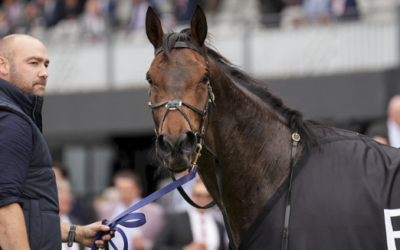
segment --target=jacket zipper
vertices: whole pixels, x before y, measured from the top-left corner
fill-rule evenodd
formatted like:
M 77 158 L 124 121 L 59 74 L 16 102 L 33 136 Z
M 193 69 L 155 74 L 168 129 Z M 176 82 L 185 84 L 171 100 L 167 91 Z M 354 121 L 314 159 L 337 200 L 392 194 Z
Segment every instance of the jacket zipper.
M 35 124 L 37 124 L 36 117 L 35 118 L 35 113 L 37 105 L 37 98 L 35 95 L 35 100 L 34 107 L 32 113 L 32 117 Z

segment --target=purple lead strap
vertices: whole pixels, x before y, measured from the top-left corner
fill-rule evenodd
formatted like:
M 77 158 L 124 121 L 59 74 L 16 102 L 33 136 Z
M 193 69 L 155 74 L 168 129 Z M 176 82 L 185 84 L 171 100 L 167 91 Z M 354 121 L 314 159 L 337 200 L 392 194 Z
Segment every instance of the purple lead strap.
M 121 228 L 116 226 L 119 225 L 129 228 L 133 228 L 141 226 L 146 223 L 145 215 L 142 213 L 132 213 L 135 211 L 155 200 L 170 192 L 180 186 L 190 181 L 195 178 L 197 171 L 197 165 L 189 174 L 185 176 L 157 191 L 153 193 L 134 205 L 129 208 L 105 224 L 110 227 L 110 231 L 106 232 L 100 232 L 97 236 L 95 240 L 100 240 L 103 236 L 107 234 L 111 231 L 115 231 L 120 233 L 123 239 L 124 245 L 123 250 L 128 250 L 128 245 L 127 238 L 125 234 Z M 114 250 L 118 250 L 111 239 L 110 243 Z M 93 244 L 91 250 L 96 250 L 98 249 L 94 243 Z

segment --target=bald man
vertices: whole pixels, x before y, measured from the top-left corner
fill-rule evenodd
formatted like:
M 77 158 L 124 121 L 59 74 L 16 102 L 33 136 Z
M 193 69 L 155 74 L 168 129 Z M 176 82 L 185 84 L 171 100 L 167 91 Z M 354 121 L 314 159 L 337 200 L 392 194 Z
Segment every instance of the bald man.
M 42 121 L 41 112 L 48 76 L 47 68 L 50 64 L 45 46 L 38 40 L 26 35 L 10 35 L 0 40 L 0 250 L 54 250 L 61 249 L 61 242 L 68 242 L 68 235 L 75 236 L 71 240 L 90 247 L 99 231 L 107 231 L 110 229 L 99 222 L 89 225 L 76 227 L 66 223 L 60 222 L 57 191 L 50 153 L 42 135 Z M 100 240 L 95 243 L 101 247 L 104 242 Z M 107 235 L 102 240 L 109 240 L 111 236 Z
M 400 95 L 396 95 L 391 98 L 388 105 L 387 112 L 387 119 L 384 121 L 378 121 L 374 123 L 367 129 L 366 134 L 370 136 L 377 141 L 394 147 L 399 148 L 400 146 Z

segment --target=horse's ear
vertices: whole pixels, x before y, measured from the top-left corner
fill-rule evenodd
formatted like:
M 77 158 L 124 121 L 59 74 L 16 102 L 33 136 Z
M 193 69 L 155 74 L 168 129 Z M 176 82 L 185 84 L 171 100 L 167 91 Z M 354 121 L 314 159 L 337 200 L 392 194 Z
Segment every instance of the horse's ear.
M 207 26 L 207 22 L 205 14 L 202 8 L 198 5 L 197 5 L 195 10 L 192 16 L 190 25 L 192 38 L 199 46 L 203 46 L 204 44 L 205 38 L 206 40 L 208 30 Z
M 159 18 L 155 12 L 152 7 L 149 6 L 146 15 L 146 33 L 149 40 L 153 45 L 155 49 L 158 49 L 162 44 L 162 40 L 164 33 L 162 28 L 160 19 Z

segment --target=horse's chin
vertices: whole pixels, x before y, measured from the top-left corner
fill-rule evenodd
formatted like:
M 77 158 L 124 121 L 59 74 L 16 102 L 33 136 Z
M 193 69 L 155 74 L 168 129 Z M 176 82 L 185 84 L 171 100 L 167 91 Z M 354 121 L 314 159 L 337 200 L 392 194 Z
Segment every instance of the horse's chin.
M 190 168 L 191 164 L 191 157 L 187 157 L 187 159 L 175 159 L 173 160 L 166 166 L 169 171 L 173 173 L 181 173 L 188 170 Z
M 188 170 L 188 167 L 186 166 L 182 167 L 178 167 L 168 168 L 168 169 L 170 172 L 178 174 Z

